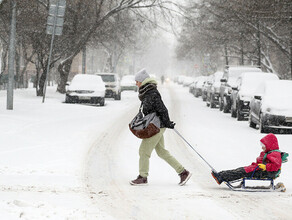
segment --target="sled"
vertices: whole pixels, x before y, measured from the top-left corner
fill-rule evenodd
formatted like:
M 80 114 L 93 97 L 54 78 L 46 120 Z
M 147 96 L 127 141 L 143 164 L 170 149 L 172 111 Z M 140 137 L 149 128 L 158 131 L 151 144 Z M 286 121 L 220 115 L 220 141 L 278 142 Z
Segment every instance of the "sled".
M 284 192 L 287 190 L 282 182 L 280 182 L 275 185 L 273 180 L 280 176 L 281 170 L 281 169 L 275 174 L 274 178 L 257 178 L 253 177 L 255 172 L 259 167 L 258 165 L 254 170 L 251 176 L 252 177 L 246 177 L 238 180 L 226 182 L 224 182 L 231 190 L 235 191 L 256 192 L 270 192 L 274 191 L 279 192 Z M 262 186 L 255 186 L 257 185 L 250 186 L 246 184 L 251 181 L 256 182 L 264 181 L 265 182 L 269 182 L 269 185 L 265 186 L 261 185 Z M 281 152 L 281 154 L 282 163 L 287 163 L 289 154 L 285 152 Z M 264 161 L 268 153 L 266 153 L 263 159 L 263 161 Z M 274 151 L 276 151 L 280 152 L 279 150 L 275 150 L 268 152 L 270 153 Z
M 234 191 L 251 192 L 284 192 L 287 190 L 282 182 L 280 182 L 275 185 L 274 183 L 274 179 L 270 178 L 260 178 L 262 179 L 256 178 L 244 178 L 237 180 L 228 182 L 224 182 L 230 189 Z M 261 186 L 253 185 L 249 185 L 248 181 L 254 183 L 262 181 L 267 182 L 270 184 L 268 185 L 259 185 Z

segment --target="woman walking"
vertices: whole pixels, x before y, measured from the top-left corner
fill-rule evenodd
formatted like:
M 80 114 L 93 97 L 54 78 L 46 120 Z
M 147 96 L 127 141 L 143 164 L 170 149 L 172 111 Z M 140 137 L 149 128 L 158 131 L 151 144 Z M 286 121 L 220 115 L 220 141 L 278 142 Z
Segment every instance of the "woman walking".
M 147 185 L 148 181 L 147 180 L 149 169 L 149 161 L 151 154 L 154 149 L 160 158 L 164 159 L 178 174 L 180 176 L 180 180 L 179 185 L 184 185 L 188 181 L 192 174 L 182 166 L 165 148 L 164 143 L 164 139 L 163 135 L 167 127 L 168 128 L 173 129 L 175 125 L 175 122 L 170 121 L 167 108 L 165 106 L 157 89 L 157 82 L 152 78 L 151 78 L 144 68 L 135 75 L 136 86 L 137 85 L 139 89 L 139 98 L 142 103 L 142 110 L 144 115 L 155 112 L 159 117 L 161 122 L 160 129 L 159 133 L 149 138 L 143 139 L 139 149 L 139 176 L 134 180 L 130 181 L 130 185 Z

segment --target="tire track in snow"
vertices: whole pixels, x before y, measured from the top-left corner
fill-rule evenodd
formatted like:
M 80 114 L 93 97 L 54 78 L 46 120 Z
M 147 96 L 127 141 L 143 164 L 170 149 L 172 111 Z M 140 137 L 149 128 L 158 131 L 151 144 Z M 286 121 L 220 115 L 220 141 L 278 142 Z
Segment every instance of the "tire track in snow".
M 224 217 L 228 219 L 234 219 L 253 218 L 264 219 L 269 215 L 273 219 L 286 219 L 291 214 L 282 213 L 279 204 L 272 208 L 265 205 L 273 197 L 276 201 L 281 200 L 289 201 L 289 196 L 281 196 L 281 194 L 266 194 L 258 193 L 254 194 L 246 193 L 233 192 L 222 186 L 219 187 L 210 176 L 210 170 L 194 152 L 186 146 L 178 136 L 169 130 L 166 133 L 165 141 L 172 154 L 188 168 L 194 173 L 190 181 L 184 188 L 170 183 L 160 185 L 162 180 L 157 183 L 153 183 L 150 176 L 150 184 L 146 187 L 136 187 L 130 186 L 128 182 L 130 175 L 126 165 L 133 166 L 132 157 L 138 157 L 138 148 L 140 140 L 132 138 L 132 134 L 128 130 L 127 124 L 137 112 L 138 106 L 129 108 L 128 112 L 122 114 L 115 122 L 104 128 L 103 132 L 92 144 L 85 162 L 85 173 L 84 178 L 88 195 L 99 209 L 106 212 L 116 219 L 207 219 L 211 219 Z M 166 89 L 162 95 L 165 101 L 169 100 L 172 105 L 167 105 L 170 109 L 171 115 L 178 124 L 184 123 L 179 105 L 190 105 L 179 99 L 181 94 L 177 94 L 176 88 L 171 87 Z M 290 206 L 281 202 L 285 209 Z M 123 161 L 120 161 L 122 155 L 125 157 Z M 154 158 L 151 158 L 152 165 Z M 190 101 L 194 97 L 189 97 Z M 212 212 L 216 212 L 215 216 Z
M 210 168 L 202 165 L 202 159 L 198 157 L 194 151 L 190 150 L 188 157 L 189 164 L 193 173 L 192 179 L 196 178 L 196 182 L 204 189 L 206 195 L 212 195 L 213 199 L 223 208 L 237 216 L 241 219 L 249 218 L 256 219 L 267 219 L 267 215 L 269 219 L 291 219 L 292 210 L 288 207 L 292 207 L 291 200 L 291 194 L 284 194 L 280 192 L 255 193 L 241 192 L 234 192 L 230 190 L 224 185 L 218 186 L 212 178 L 210 174 Z M 185 115 L 181 111 L 180 107 L 188 108 L 188 107 L 194 98 L 191 94 L 188 94 L 189 97 L 184 96 L 184 102 L 180 99 L 178 91 L 174 91 L 173 87 L 166 87 L 171 97 L 171 110 L 174 114 L 174 119 L 179 122 L 183 122 L 182 117 L 190 118 L 186 121 L 192 122 L 194 118 Z M 179 144 L 183 140 L 172 140 L 171 144 L 176 142 Z M 173 139 L 178 139 L 178 136 L 168 135 Z M 224 125 L 223 123 L 221 132 L 224 131 Z M 203 115 L 199 116 L 194 116 L 196 117 L 208 117 Z M 190 149 L 184 142 L 185 147 Z M 195 147 L 196 149 L 195 143 L 191 143 Z M 207 125 L 198 125 L 201 126 L 209 126 Z M 182 88 L 178 89 L 182 91 Z M 224 135 L 224 132 L 221 133 Z

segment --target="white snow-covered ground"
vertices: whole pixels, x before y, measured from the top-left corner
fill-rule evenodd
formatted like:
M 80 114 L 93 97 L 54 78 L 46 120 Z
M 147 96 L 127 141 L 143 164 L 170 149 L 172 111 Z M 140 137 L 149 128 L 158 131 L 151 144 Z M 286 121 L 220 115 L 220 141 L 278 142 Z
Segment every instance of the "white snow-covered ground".
M 173 130 L 167 130 L 165 134 L 166 147 L 193 175 L 187 185 L 182 187 L 178 186 L 179 178 L 173 170 L 153 152 L 150 163 L 149 185 L 144 187 L 131 186 L 128 182 L 138 176 L 138 152 L 140 140 L 134 137 L 128 129 L 128 124 L 139 108 L 137 93 L 130 91 L 123 92 L 121 101 L 107 99 L 104 107 L 81 104 L 64 104 L 64 95 L 56 93 L 54 88 L 48 87 L 45 104 L 40 97 L 36 97 L 34 89 L 16 90 L 14 94 L 14 110 L 6 110 L 6 91 L 0 91 L 0 219 L 55 219 L 180 219 L 292 219 L 292 162 L 283 164 L 281 176 L 275 182 L 283 182 L 288 190 L 284 193 L 280 192 L 262 193 L 232 192 L 224 185 L 217 185 L 210 174 L 210 169 L 198 155 L 184 143 Z M 177 123 L 176 128 L 216 170 L 229 169 L 250 164 L 259 154 L 261 149 L 259 141 L 264 135 L 257 130 L 249 128 L 246 121 L 239 122 L 216 109 L 207 108 L 205 103 L 189 94 L 187 89 L 175 84 L 170 83 L 159 87 L 164 101 L 169 110 L 171 118 Z M 277 135 L 281 151 L 291 152 L 292 135 Z

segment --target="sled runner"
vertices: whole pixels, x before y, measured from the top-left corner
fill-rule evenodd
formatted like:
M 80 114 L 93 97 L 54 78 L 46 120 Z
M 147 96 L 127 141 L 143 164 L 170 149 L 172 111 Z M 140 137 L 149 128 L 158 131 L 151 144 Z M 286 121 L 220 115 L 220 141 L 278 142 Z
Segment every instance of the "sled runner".
M 274 191 L 281 192 L 285 192 L 286 190 L 286 189 L 283 183 L 280 182 L 275 185 L 274 184 L 274 179 L 266 178 L 262 179 L 256 178 L 244 178 L 242 179 L 237 180 L 230 182 L 224 182 L 231 190 L 235 191 L 254 192 L 270 192 Z M 255 182 L 264 181 L 266 181 L 270 183 L 268 186 L 250 186 L 246 183 L 250 181 Z

